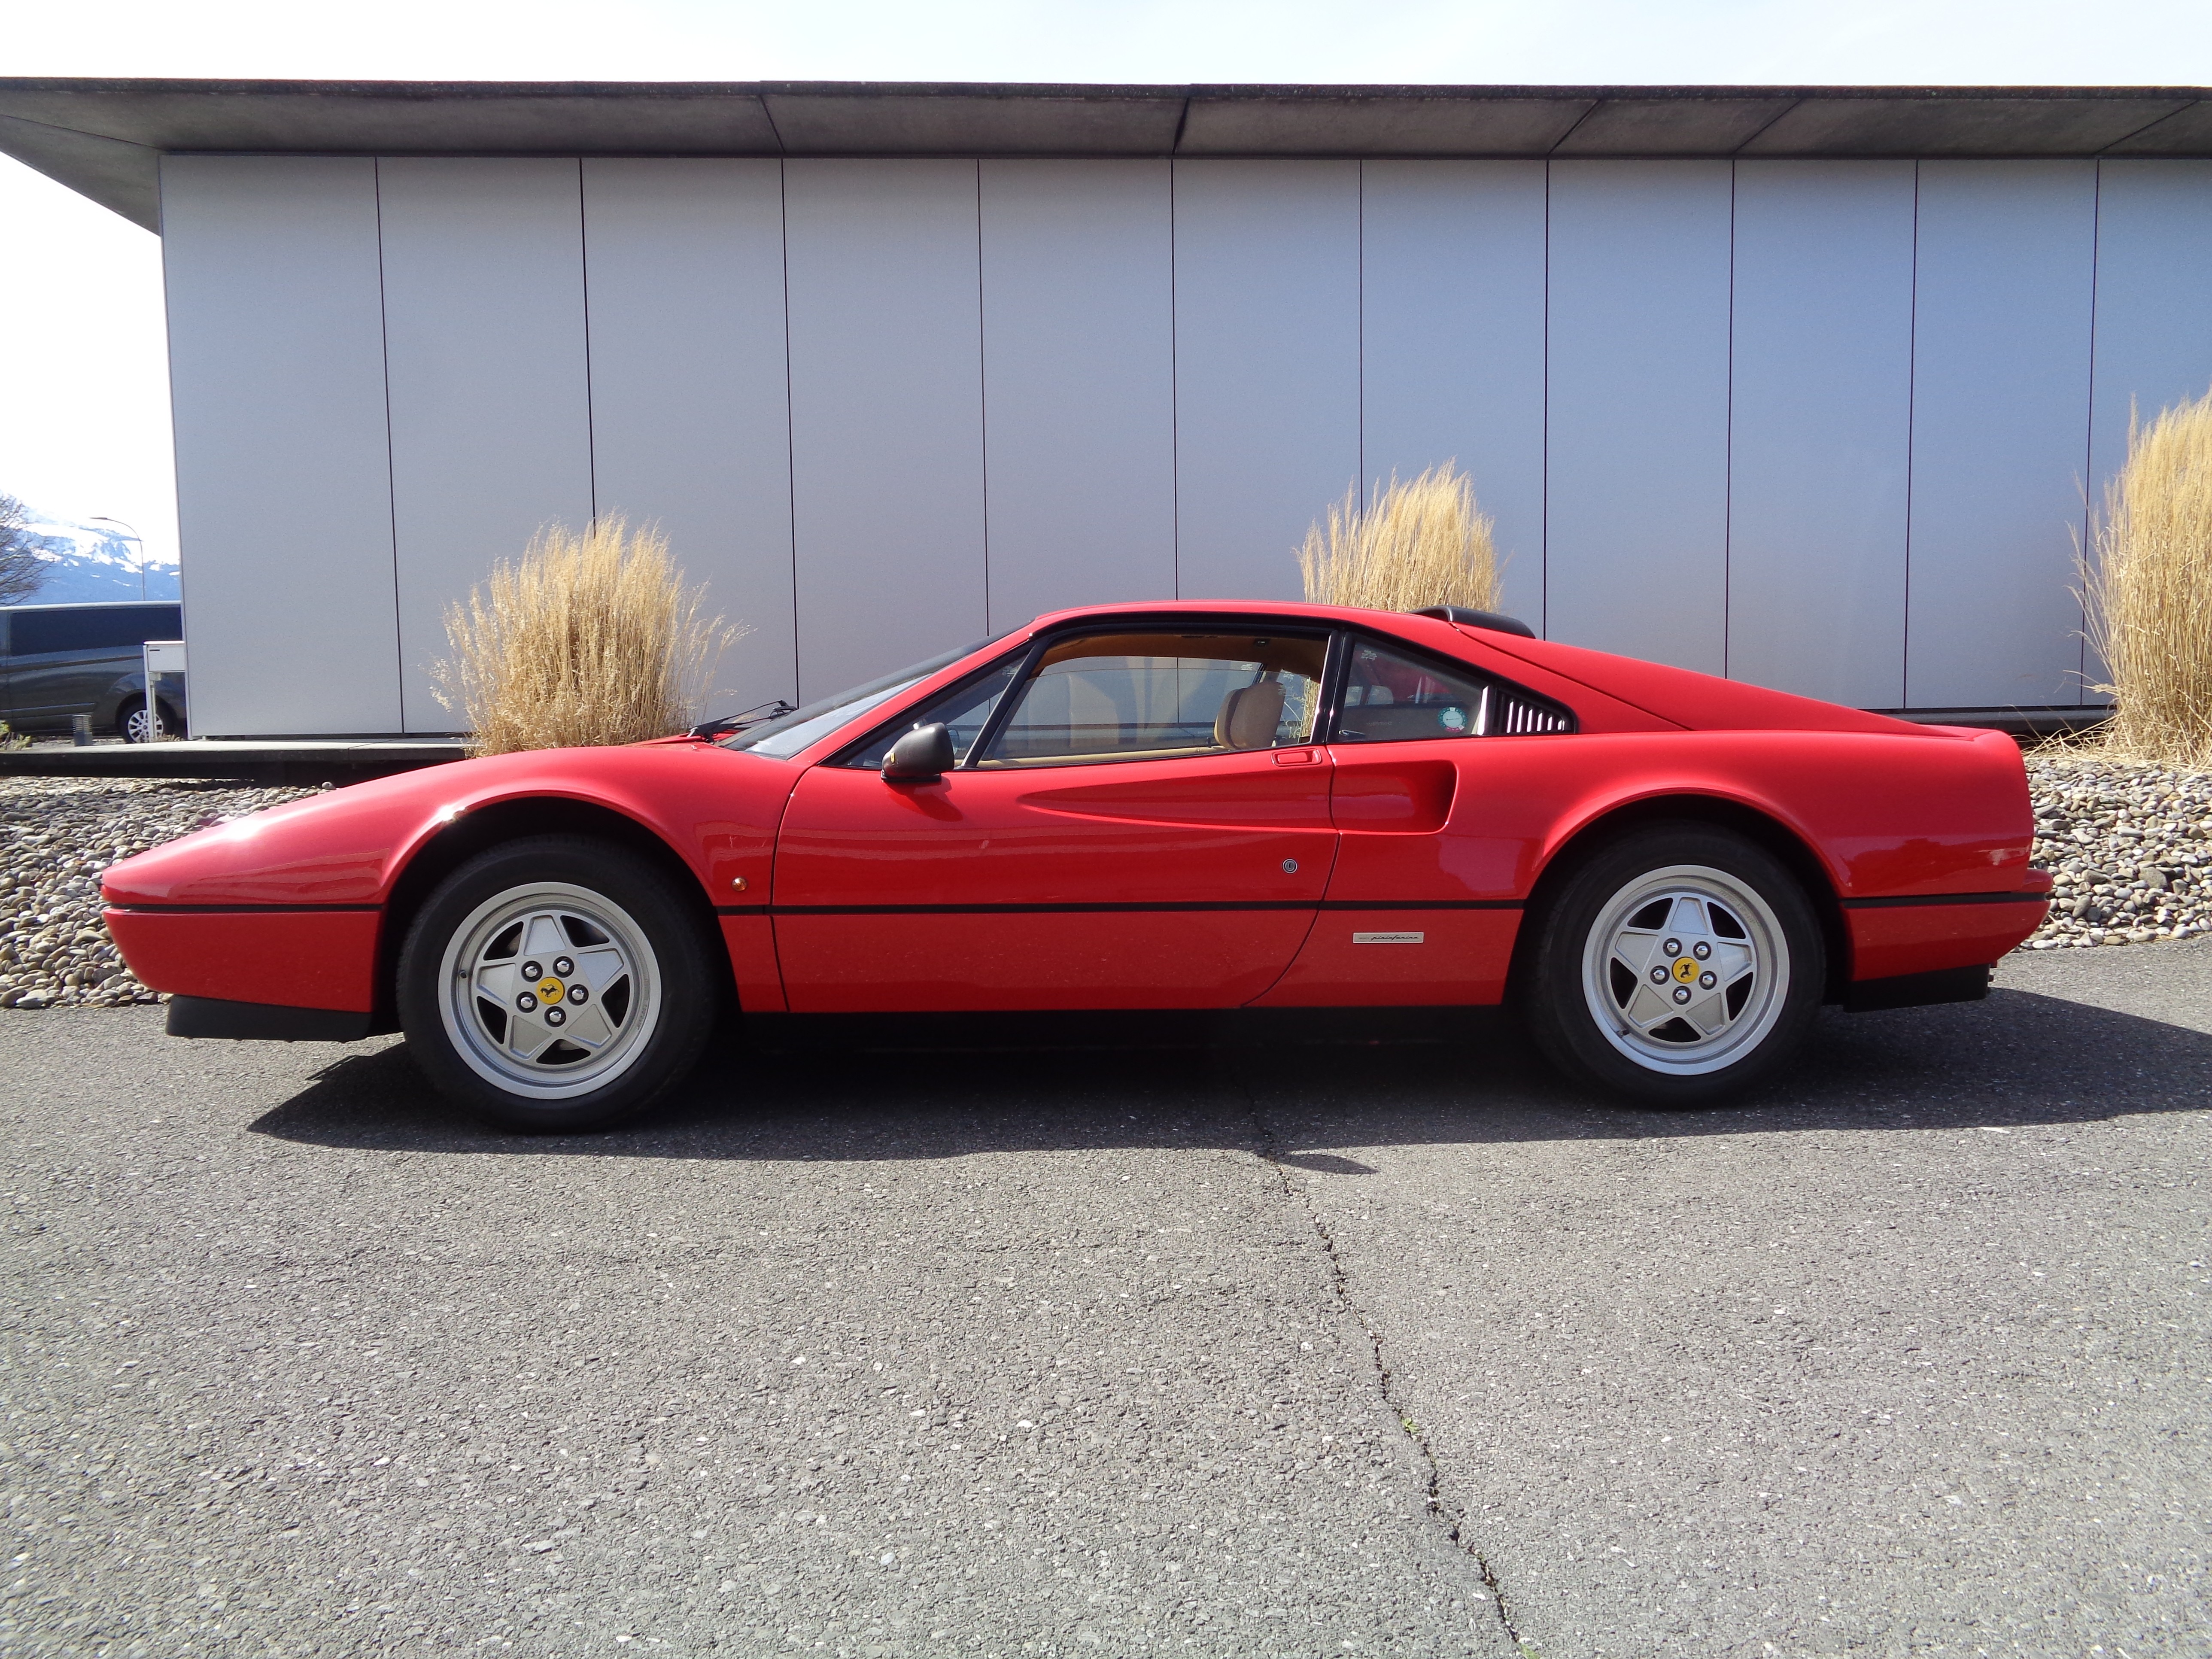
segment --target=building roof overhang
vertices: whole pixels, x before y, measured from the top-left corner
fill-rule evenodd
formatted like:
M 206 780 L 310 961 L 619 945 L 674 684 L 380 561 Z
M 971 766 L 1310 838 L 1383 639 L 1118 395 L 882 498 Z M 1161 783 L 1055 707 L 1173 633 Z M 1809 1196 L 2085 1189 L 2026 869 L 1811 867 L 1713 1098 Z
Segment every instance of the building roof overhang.
M 857 82 L 486 82 L 242 81 L 0 77 L 0 149 L 144 227 L 158 230 L 158 159 L 167 153 L 886 156 L 1402 157 L 2212 157 L 2212 88 L 1146 86 Z

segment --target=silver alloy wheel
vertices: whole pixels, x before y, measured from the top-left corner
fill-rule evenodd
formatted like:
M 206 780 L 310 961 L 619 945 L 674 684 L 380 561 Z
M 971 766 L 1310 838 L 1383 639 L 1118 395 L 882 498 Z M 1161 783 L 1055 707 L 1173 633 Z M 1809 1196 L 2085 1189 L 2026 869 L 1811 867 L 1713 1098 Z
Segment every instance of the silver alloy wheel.
M 478 1076 L 508 1092 L 544 1102 L 572 1098 L 603 1086 L 634 1064 L 658 1022 L 663 1002 L 658 960 L 641 927 L 618 905 L 585 887 L 549 882 L 508 889 L 478 905 L 449 938 L 441 964 L 441 1014 L 456 1053 Z
M 124 729 L 125 742 L 142 744 L 154 742 L 155 735 L 153 719 L 145 702 L 142 701 L 126 718 Z
M 1681 865 L 1650 871 L 1626 885 L 1602 906 L 1584 944 L 1582 980 L 1591 1014 L 1613 1047 L 1647 1071 L 1685 1076 L 1711 1073 L 1741 1059 L 1764 1039 L 1784 1012 L 1791 966 L 1781 922 L 1764 899 L 1741 878 L 1708 866 Z

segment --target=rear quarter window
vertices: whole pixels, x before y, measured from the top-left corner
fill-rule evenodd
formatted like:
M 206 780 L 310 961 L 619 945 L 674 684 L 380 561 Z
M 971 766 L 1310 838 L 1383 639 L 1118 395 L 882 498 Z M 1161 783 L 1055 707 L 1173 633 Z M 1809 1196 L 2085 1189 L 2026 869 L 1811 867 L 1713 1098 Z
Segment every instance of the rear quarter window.
M 1353 635 L 1350 646 L 1332 742 L 1345 744 L 1570 733 L 1577 728 L 1571 708 L 1468 665 L 1450 662 L 1393 643 Z

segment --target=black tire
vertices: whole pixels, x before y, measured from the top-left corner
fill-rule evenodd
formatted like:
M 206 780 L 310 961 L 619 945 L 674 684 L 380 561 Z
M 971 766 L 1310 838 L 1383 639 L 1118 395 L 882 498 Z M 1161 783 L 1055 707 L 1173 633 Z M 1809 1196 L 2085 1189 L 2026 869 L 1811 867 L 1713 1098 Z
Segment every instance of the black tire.
M 518 1133 L 578 1133 L 605 1128 L 637 1113 L 683 1080 L 695 1068 L 721 1003 L 720 981 L 727 977 L 699 910 L 651 863 L 620 847 L 580 836 L 545 836 L 505 842 L 471 859 L 438 885 L 413 921 L 398 961 L 397 1003 L 410 1052 L 440 1091 L 475 1117 Z M 516 1048 L 544 1038 L 535 1059 Z M 536 993 L 550 978 L 559 987 L 541 1000 Z
M 127 743 L 141 743 L 153 740 L 150 732 L 132 733 L 132 721 L 143 714 L 146 705 L 144 696 L 139 696 L 126 699 L 118 706 L 115 724 L 116 732 Z M 155 708 L 165 736 L 180 738 L 187 735 L 183 720 L 164 700 L 156 699 Z
M 1539 1048 L 1571 1080 L 1652 1106 L 1694 1108 L 1739 1095 L 1771 1077 L 1802 1045 L 1823 999 L 1827 964 L 1820 927 L 1798 879 L 1772 855 L 1743 836 L 1703 824 L 1674 822 L 1642 828 L 1599 849 L 1571 872 L 1529 925 L 1537 930 L 1518 988 L 1524 1020 Z

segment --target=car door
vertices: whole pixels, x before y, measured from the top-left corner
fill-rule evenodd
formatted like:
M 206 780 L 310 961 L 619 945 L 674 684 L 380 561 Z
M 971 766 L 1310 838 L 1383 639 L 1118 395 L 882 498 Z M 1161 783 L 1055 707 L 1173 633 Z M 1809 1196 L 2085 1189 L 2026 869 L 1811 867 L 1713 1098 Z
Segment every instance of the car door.
M 21 609 L 11 618 L 10 696 L 13 722 L 23 730 L 46 730 L 67 726 L 70 714 L 80 711 L 76 696 L 88 681 L 88 658 L 99 655 L 89 644 L 96 636 L 96 611 L 81 606 Z
M 1256 627 L 1098 629 L 1037 642 L 1022 660 L 896 722 L 848 754 L 811 769 L 796 787 L 779 836 L 772 900 L 776 943 L 791 1011 L 1226 1007 L 1249 1001 L 1284 973 L 1312 924 L 1335 850 L 1327 752 L 1311 743 L 1328 637 Z M 974 734 L 960 764 L 936 782 L 891 783 L 880 775 L 881 755 L 903 729 L 933 720 Z
M 1264 1006 L 1466 1006 L 1494 1003 L 1502 998 L 1520 915 L 1526 839 L 1498 824 L 1482 757 L 1508 758 L 1505 745 L 1551 742 L 1574 730 L 1571 711 L 1469 667 L 1357 634 L 1348 639 L 1332 738 L 1332 818 L 1343 837 L 1322 914 L 1294 965 L 1261 1000 Z

